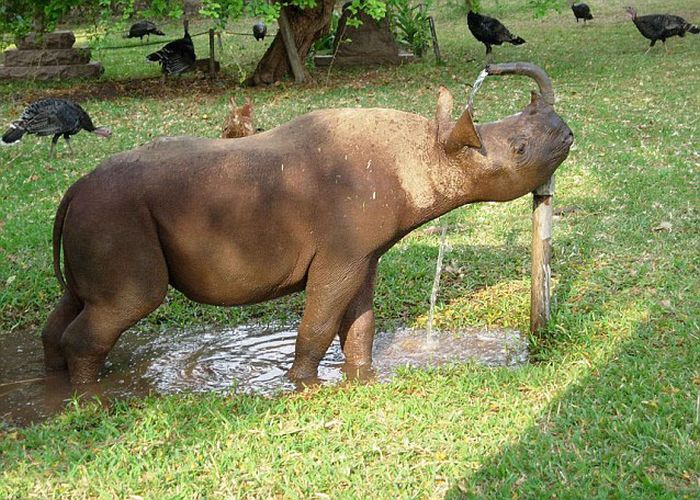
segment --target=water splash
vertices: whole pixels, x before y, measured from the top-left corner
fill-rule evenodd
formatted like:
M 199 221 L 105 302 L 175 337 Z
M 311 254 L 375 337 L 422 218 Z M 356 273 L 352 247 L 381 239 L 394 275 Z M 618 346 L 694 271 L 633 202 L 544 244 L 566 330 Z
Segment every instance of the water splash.
M 467 108 L 473 117 L 473 104 L 474 98 L 476 94 L 482 85 L 484 81 L 489 74 L 486 69 L 485 69 L 480 72 L 475 81 L 472 88 L 468 101 Z
M 430 306 L 427 327 L 426 342 L 426 346 L 431 346 L 435 344 L 435 336 L 433 330 L 434 311 L 438 292 L 445 248 L 446 246 L 447 223 L 444 223 L 442 227 L 441 235 L 435 274 L 430 300 Z

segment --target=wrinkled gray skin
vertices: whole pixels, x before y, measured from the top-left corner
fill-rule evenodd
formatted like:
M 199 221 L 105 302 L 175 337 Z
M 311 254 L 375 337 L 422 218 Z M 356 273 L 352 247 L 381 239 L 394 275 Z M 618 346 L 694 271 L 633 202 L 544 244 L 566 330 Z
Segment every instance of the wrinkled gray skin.
M 73 384 L 95 381 L 104 359 L 122 332 L 158 307 L 164 299 L 169 283 L 196 302 L 229 306 L 254 303 L 306 289 L 306 305 L 297 338 L 295 360 L 288 374 L 293 380 L 314 379 L 320 361 L 335 335 L 339 335 L 349 368 L 369 367 L 374 330 L 373 291 L 378 258 L 410 230 L 465 203 L 490 200 L 507 201 L 528 193 L 544 182 L 565 159 L 573 139 L 572 132 L 537 93 L 522 113 L 475 128 L 467 111 L 454 126 L 450 119 L 453 98 L 441 88 L 436 120 L 390 109 L 340 109 L 315 111 L 267 132 L 235 140 L 183 137 L 165 138 L 112 157 L 70 187 L 58 209 L 54 231 L 54 267 L 66 290 L 42 332 L 47 368 L 68 370 Z M 60 270 L 60 240 L 63 239 L 65 283 Z

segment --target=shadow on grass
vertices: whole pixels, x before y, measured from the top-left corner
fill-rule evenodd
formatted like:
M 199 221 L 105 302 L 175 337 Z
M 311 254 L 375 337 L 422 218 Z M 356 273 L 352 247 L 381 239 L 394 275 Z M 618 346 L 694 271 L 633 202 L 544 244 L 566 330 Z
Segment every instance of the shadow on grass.
M 383 256 L 379 268 L 379 276 L 376 290 L 375 311 L 379 321 L 391 324 L 397 321 L 408 327 L 427 314 L 429 307 L 429 299 L 435 274 L 435 264 L 439 243 L 432 244 L 413 242 L 400 246 Z M 438 297 L 438 304 L 447 307 L 495 285 L 525 278 L 530 273 L 524 269 L 529 261 L 529 249 L 523 246 L 513 245 L 470 245 L 461 243 L 451 245 L 451 250 L 446 254 Z M 452 239 L 459 237 L 452 231 Z
M 453 485 L 446 496 L 450 499 L 488 496 L 559 497 L 563 498 L 597 496 L 613 497 L 642 496 L 696 497 L 700 492 L 700 454 L 696 453 L 700 430 L 697 423 L 696 402 L 698 390 L 693 381 L 693 372 L 700 364 L 700 353 L 693 339 L 682 333 L 682 324 L 666 330 L 645 322 L 638 325 L 631 339 L 624 342 L 612 357 L 586 371 L 587 375 L 554 400 L 537 418 L 537 423 L 527 430 L 516 443 L 503 449 L 473 474 Z

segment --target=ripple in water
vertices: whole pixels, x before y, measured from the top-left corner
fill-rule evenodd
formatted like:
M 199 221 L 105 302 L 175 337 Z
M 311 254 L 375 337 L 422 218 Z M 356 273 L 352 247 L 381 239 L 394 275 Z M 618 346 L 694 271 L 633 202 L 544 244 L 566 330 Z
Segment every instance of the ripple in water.
M 140 347 L 145 351 L 139 356 L 147 360 L 148 366 L 143 376 L 158 393 L 226 391 L 235 389 L 239 392 L 272 395 L 281 391 L 293 391 L 296 385 L 286 378 L 286 372 L 293 362 L 297 329 L 290 327 L 265 328 L 258 326 L 241 326 L 241 327 L 196 333 L 191 331 L 181 331 L 157 338 L 153 344 Z M 335 382 L 342 380 L 341 368 L 345 360 L 337 339 L 331 346 L 319 367 L 319 377 L 322 381 Z

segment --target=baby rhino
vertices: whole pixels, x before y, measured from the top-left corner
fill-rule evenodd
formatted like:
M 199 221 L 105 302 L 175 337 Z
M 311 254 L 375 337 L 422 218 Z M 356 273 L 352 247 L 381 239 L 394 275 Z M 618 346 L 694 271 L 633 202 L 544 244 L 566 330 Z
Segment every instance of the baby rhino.
M 42 331 L 46 366 L 57 370 L 67 367 L 72 383 L 94 382 L 107 355 L 121 333 L 162 304 L 169 284 L 196 302 L 226 306 L 253 304 L 305 289 L 306 303 L 296 342 L 295 359 L 287 375 L 296 381 L 315 378 L 319 362 L 335 336 L 339 336 L 348 367 L 370 367 L 374 331 L 373 292 L 378 259 L 402 237 L 420 225 L 464 204 L 482 201 L 507 201 L 529 193 L 547 180 L 567 156 L 574 137 L 569 128 L 554 111 L 552 86 L 541 68 L 522 63 L 492 66 L 490 72 L 523 74 L 535 78 L 541 90 L 521 112 L 496 122 L 475 126 L 468 110 L 455 122 L 451 121 L 452 97 L 445 88 L 440 90 L 436 120 L 392 109 L 331 109 L 312 112 L 271 130 L 235 140 L 185 137 L 164 138 L 112 157 L 69 188 L 58 208 L 53 233 L 54 269 L 65 291 Z M 60 259 L 61 241 L 64 254 L 62 273 Z

